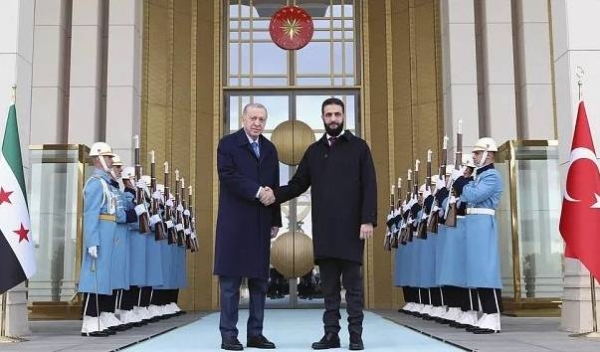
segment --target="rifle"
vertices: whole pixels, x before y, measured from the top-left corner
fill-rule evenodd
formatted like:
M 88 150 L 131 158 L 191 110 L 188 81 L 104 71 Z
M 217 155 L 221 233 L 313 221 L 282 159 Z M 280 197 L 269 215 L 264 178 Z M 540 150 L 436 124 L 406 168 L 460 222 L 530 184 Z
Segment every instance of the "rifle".
M 402 222 L 402 197 L 401 199 L 402 191 L 402 178 L 398 178 L 397 190 L 396 195 L 397 193 L 397 203 L 396 208 L 394 212 L 392 220 L 394 225 L 396 225 L 392 228 L 391 241 L 391 248 L 398 248 L 399 240 L 399 236 L 401 228 Z
M 447 145 L 448 137 L 444 135 L 443 142 L 442 157 L 440 161 L 439 173 L 438 175 L 440 180 L 444 180 L 444 176 L 446 171 L 447 159 L 448 156 L 447 151 Z M 428 227 L 427 231 L 433 233 L 437 233 L 438 231 L 439 215 L 438 211 L 432 211 L 428 220 Z M 437 201 L 437 197 L 432 205 L 432 209 L 439 208 L 441 205 Z
M 462 120 L 459 120 L 459 125 L 457 133 L 457 149 L 455 155 L 455 170 L 460 170 L 462 159 Z M 456 218 L 458 209 L 456 203 L 450 203 L 449 201 L 448 207 L 447 214 L 445 222 L 445 225 L 449 227 L 456 227 Z M 451 196 L 455 194 L 451 184 L 449 189 Z
M 191 252 L 195 252 L 199 251 L 199 247 L 196 234 L 195 221 L 195 217 L 193 212 L 193 208 L 192 203 L 193 205 L 192 196 L 192 187 L 190 184 L 189 189 L 188 197 L 189 197 L 188 203 L 188 207 L 190 223 L 191 235 L 190 234 L 192 245 L 192 247 Z
M 155 240 L 158 241 L 166 239 L 166 230 L 159 210 L 160 206 L 159 204 L 160 200 L 154 198 L 154 194 L 157 189 L 156 173 L 155 156 L 154 149 L 150 153 L 151 161 L 150 165 L 151 175 L 151 185 L 150 185 L 152 197 L 151 204 L 151 209 L 150 211 L 152 215 L 150 218 L 154 220 Z
M 191 238 L 191 231 L 189 219 L 189 212 L 186 208 L 187 206 L 185 198 L 186 198 L 185 191 L 185 185 L 184 178 L 181 178 L 181 203 L 183 210 L 180 215 L 181 215 L 181 222 L 184 228 L 184 240 L 186 248 L 190 250 L 192 249 Z
M 418 185 L 419 168 L 420 160 L 416 158 L 415 165 L 413 184 L 413 191 L 412 195 L 413 199 L 418 200 L 418 195 L 419 183 Z M 416 218 L 415 218 L 411 225 L 410 238 L 410 242 L 414 236 L 418 237 L 417 230 L 417 225 L 419 224 L 415 224 Z M 418 215 L 416 214 L 412 214 L 412 210 L 410 215 L 415 217 Z
M 394 185 L 391 186 L 390 195 L 390 211 L 387 217 L 386 226 L 387 224 L 387 231 L 386 235 L 384 239 L 384 250 L 389 251 L 391 251 L 391 240 L 393 232 L 392 227 L 393 229 L 393 219 L 395 203 L 394 194 Z
M 423 197 L 423 209 L 420 221 L 417 227 L 417 234 L 419 238 L 423 239 L 427 239 L 427 229 L 428 225 L 427 221 L 429 217 L 432 207 L 428 210 L 430 211 L 426 213 L 425 202 L 427 198 Z M 426 179 L 425 188 L 431 192 L 431 176 L 432 156 L 433 152 L 430 150 L 428 150 L 427 158 Z
M 165 225 L 167 229 L 167 236 L 168 244 L 172 245 L 176 243 L 177 239 L 172 214 L 172 208 L 169 204 L 170 192 L 169 183 L 170 185 L 170 179 L 169 175 L 168 162 L 163 163 L 165 167 L 164 176 L 164 189 L 165 191 L 164 196 L 165 210 L 164 215 L 164 219 Z
M 150 227 L 148 211 L 146 205 L 145 199 L 144 190 L 136 187 L 136 205 L 135 209 L 138 216 L 139 232 L 141 234 L 145 234 L 150 232 Z M 142 168 L 140 162 L 140 154 L 139 139 L 138 135 L 134 135 L 134 148 L 135 176 L 137 181 L 141 179 L 142 172 Z
M 401 244 L 405 245 L 407 242 L 412 241 L 412 231 L 410 227 L 409 223 L 411 219 L 411 214 L 410 209 L 403 215 L 403 222 L 401 230 L 400 239 Z M 413 170 L 409 169 L 407 175 L 407 190 L 405 202 L 408 205 L 410 201 L 412 196 L 411 189 L 412 191 L 412 171 Z
M 176 177 L 175 182 L 175 200 L 174 204 L 175 210 L 175 227 L 177 234 L 177 245 L 183 248 L 184 244 L 184 238 L 185 238 L 183 221 L 182 216 L 183 208 L 180 202 L 180 183 L 179 170 L 176 169 L 175 172 Z

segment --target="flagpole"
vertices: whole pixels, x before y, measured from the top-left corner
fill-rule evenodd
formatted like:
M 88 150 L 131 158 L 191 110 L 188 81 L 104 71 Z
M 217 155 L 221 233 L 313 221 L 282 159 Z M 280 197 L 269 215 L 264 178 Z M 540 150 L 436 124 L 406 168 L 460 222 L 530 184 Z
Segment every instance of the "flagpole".
M 600 333 L 598 332 L 597 319 L 596 295 L 595 292 L 595 278 L 590 271 L 590 283 L 591 297 L 592 319 L 592 331 L 588 332 L 571 335 L 571 336 L 578 337 L 596 338 L 600 338 Z M 578 85 L 578 100 L 581 101 L 582 97 L 582 87 L 583 83 L 582 80 L 585 73 L 581 66 L 577 66 L 577 70 L 576 75 L 578 79 L 577 83 Z

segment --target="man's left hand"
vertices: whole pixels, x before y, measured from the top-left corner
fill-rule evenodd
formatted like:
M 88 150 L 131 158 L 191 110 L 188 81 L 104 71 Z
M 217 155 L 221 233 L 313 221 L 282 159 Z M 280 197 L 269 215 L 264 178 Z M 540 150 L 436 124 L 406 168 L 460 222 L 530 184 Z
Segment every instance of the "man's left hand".
M 360 239 L 368 239 L 372 237 L 373 235 L 373 225 L 370 223 L 366 224 L 362 224 L 360 230 Z
M 279 229 L 279 227 L 275 226 L 274 225 L 271 229 L 271 238 L 275 238 L 277 236 Z

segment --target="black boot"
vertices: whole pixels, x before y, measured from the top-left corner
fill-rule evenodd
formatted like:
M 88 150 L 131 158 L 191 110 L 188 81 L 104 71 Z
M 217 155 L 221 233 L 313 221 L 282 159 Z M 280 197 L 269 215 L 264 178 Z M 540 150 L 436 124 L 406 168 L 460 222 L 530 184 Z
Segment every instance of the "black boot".
M 340 341 L 339 337 L 336 333 L 328 332 L 322 337 L 322 339 L 321 340 L 312 344 L 312 349 L 318 350 L 334 348 L 339 348 L 340 346 Z
M 349 350 L 364 350 L 364 347 L 362 339 L 360 334 L 356 333 L 351 333 L 350 336 Z

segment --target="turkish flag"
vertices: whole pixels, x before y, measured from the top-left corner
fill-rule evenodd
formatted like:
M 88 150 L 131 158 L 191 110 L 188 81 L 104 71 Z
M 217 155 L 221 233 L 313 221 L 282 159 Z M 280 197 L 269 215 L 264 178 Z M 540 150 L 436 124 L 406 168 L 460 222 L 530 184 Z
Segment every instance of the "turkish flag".
M 579 259 L 596 279 L 600 279 L 600 172 L 583 100 L 579 105 L 567 174 L 566 186 L 562 206 L 559 229 L 566 244 L 565 253 L 566 257 Z

